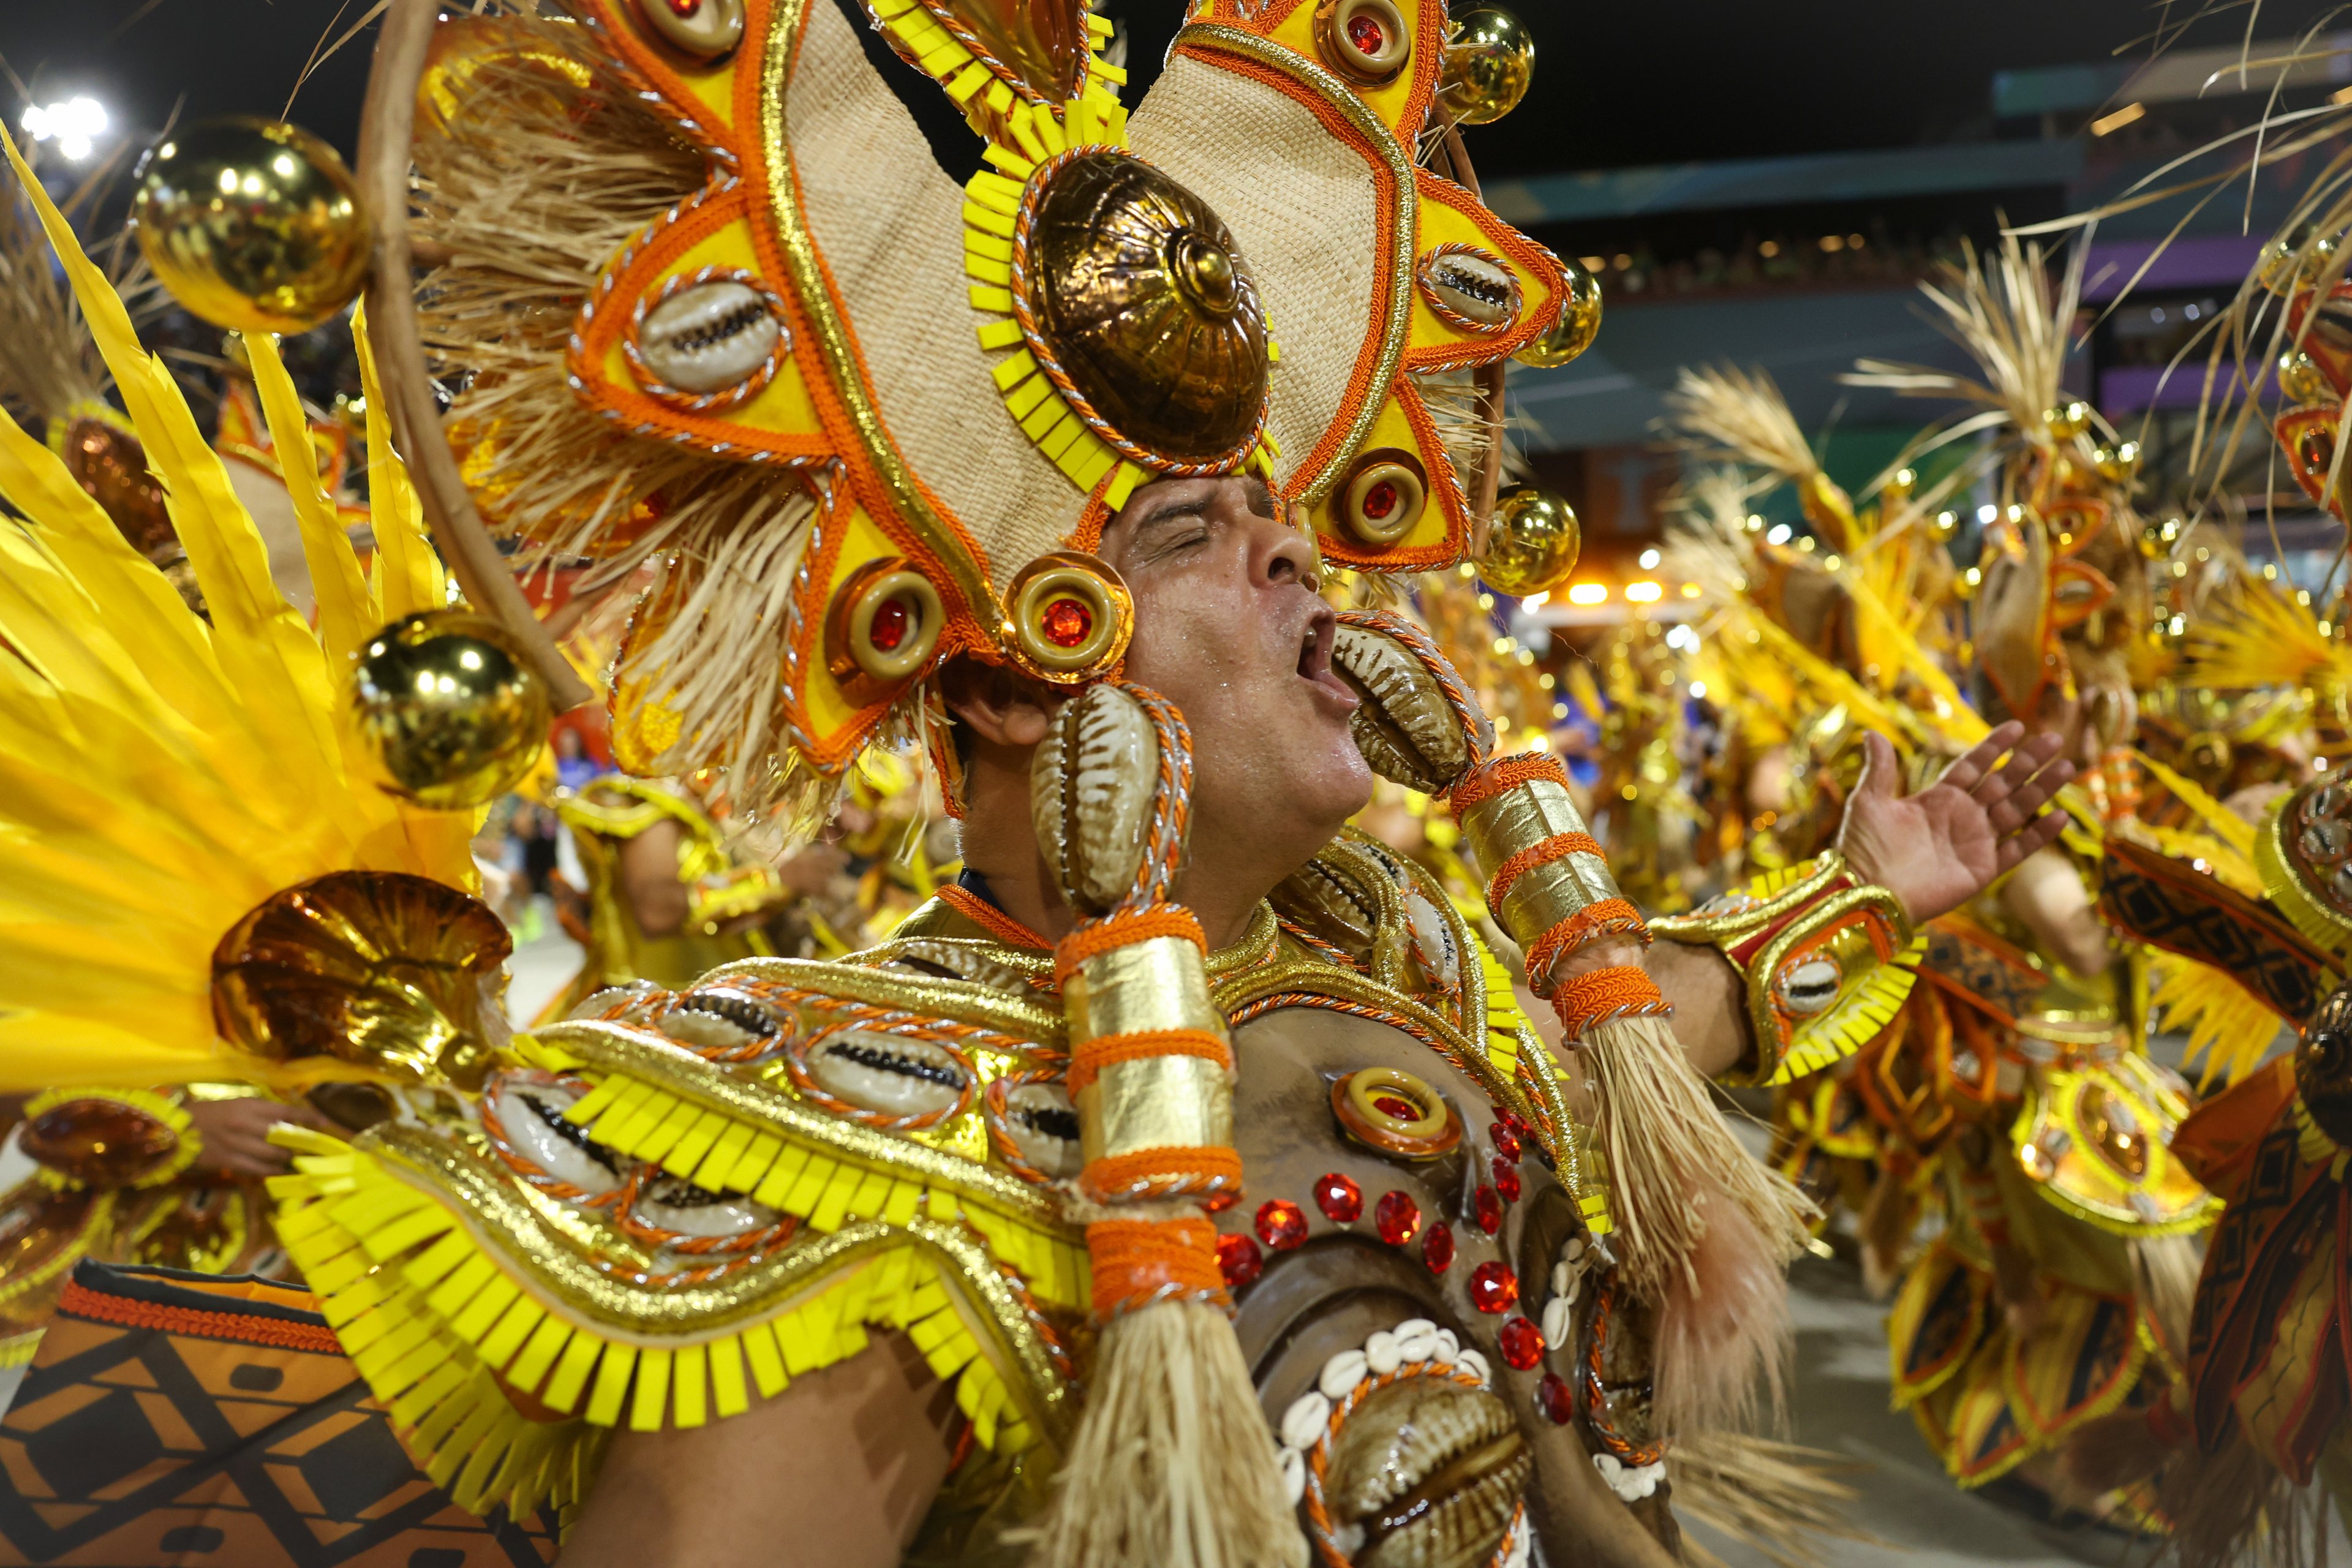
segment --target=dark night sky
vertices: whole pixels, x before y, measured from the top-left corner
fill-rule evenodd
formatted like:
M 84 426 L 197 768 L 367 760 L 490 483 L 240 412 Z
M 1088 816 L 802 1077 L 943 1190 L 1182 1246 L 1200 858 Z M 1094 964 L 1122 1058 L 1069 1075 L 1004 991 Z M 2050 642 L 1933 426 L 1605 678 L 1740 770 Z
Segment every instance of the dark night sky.
M 1504 174 L 1983 137 L 1990 75 L 2001 68 L 2095 61 L 2146 30 L 2154 11 L 2134 0 L 1808 0 L 1764 5 L 1750 0 L 1670 0 L 1604 5 L 1587 0 L 1518 0 L 1539 45 L 1536 95 L 1511 119 L 1478 132 L 1473 147 L 1484 170 Z M 279 113 L 313 47 L 368 8 L 362 0 L 169 0 L 10 1 L 0 8 L 0 58 L 44 100 L 88 90 L 152 131 L 184 93 L 184 114 Z M 351 149 L 372 31 L 324 65 L 302 89 L 291 117 Z M 1177 0 L 1111 0 L 1106 9 L 1137 26 L 1133 62 L 1157 61 L 1181 8 Z M 2263 35 L 2273 37 L 2307 22 L 2314 0 L 2273 1 L 2264 8 Z M 2228 42 L 2227 22 L 2211 25 L 2210 42 Z M 12 127 L 20 106 L 5 88 Z

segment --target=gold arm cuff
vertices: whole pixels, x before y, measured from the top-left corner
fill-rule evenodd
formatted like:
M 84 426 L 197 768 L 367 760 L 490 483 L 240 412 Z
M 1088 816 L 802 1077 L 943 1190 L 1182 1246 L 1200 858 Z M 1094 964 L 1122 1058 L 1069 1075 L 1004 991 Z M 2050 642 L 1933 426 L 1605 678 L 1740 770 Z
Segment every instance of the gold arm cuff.
M 1225 1069 L 1218 1063 L 1192 1055 L 1167 1055 L 1135 1058 L 1106 1066 L 1075 1098 L 1080 1119 L 1082 1156 L 1087 1162 L 1124 1156 L 1150 1149 L 1232 1147 L 1233 1139 L 1232 1091 Z
M 1528 780 L 1472 807 L 1464 816 L 1462 829 L 1476 862 L 1491 875 L 1516 854 L 1563 835 L 1588 835 L 1588 828 L 1568 791 L 1555 781 Z M 1524 947 L 1547 931 L 1595 903 L 1623 897 L 1603 858 L 1580 850 L 1531 868 L 1514 879 L 1492 911 L 1500 926 Z
M 1063 995 L 1072 1046 L 1109 1036 L 1176 1029 L 1202 1030 L 1223 1037 L 1224 1021 L 1213 1006 L 1201 949 L 1181 937 L 1149 937 L 1088 958 L 1065 981 Z
M 1832 848 L 1803 868 L 1755 879 L 1745 888 L 1722 894 L 1688 914 L 1656 918 L 1650 922 L 1654 936 L 1691 945 L 1709 945 L 1727 949 L 1815 897 L 1848 869 L 1841 852 Z

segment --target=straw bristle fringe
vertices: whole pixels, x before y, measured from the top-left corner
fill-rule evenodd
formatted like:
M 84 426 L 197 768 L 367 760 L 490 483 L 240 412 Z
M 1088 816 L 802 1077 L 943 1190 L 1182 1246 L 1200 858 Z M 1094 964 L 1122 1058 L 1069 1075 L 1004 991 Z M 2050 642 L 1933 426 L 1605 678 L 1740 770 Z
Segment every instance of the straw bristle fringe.
M 523 542 L 526 570 L 583 555 L 604 563 L 582 591 L 621 578 L 648 553 L 681 540 L 707 538 L 733 518 L 760 515 L 802 484 L 793 472 L 719 459 L 668 442 L 632 435 L 591 409 L 571 388 L 565 355 L 579 312 L 606 263 L 649 224 L 709 183 L 709 163 L 647 107 L 576 26 L 508 16 L 534 49 L 577 62 L 586 84 L 533 65 L 486 62 L 461 84 L 457 111 L 421 129 L 415 145 L 417 237 L 451 253 L 420 289 L 420 323 L 436 371 L 461 379 L 448 429 L 493 527 Z M 639 509 L 658 491 L 658 517 Z
M 2218 1453 L 2206 1456 L 2189 1444 L 2174 1454 L 2158 1480 L 2158 1506 L 2174 1525 L 2170 1544 L 2178 1568 L 2306 1568 L 2326 1560 L 2325 1491 L 2306 1499 L 2246 1439 L 2242 1428 L 2233 1430 Z
M 1859 1468 L 1833 1454 L 1751 1435 L 1704 1430 L 1681 1438 L 1672 1450 L 1673 1502 L 1678 1512 L 1753 1550 L 1781 1568 L 1810 1568 L 1822 1561 L 1824 1541 L 1840 1539 L 1880 1547 L 1887 1543 L 1849 1522 L 1858 1490 L 1833 1477 Z M 1721 1561 L 1686 1534 L 1683 1543 L 1685 1560 L 1699 1566 Z
M 2188 1352 L 2189 1323 L 2202 1262 L 2196 1244 L 2187 1236 L 2134 1237 L 2127 1246 L 2138 1299 L 2145 1304 L 2165 1341 L 2165 1348 L 2175 1359 L 2185 1358 Z
M 1922 289 L 1942 319 L 1936 324 L 1975 359 L 1985 375 L 1981 383 L 1954 373 L 1874 360 L 1858 361 L 1857 371 L 1837 378 L 1846 384 L 1877 387 L 1906 395 L 1959 398 L 2000 410 L 2021 432 L 2040 433 L 2042 413 L 2060 400 L 2063 374 L 2080 294 L 2084 247 L 2077 246 L 2054 286 L 2040 244 L 2021 242 L 2012 232 L 1988 259 L 1965 239 L 1962 262 L 1944 265 L 1936 282 Z
M 1670 426 L 1679 434 L 1673 444 L 1706 460 L 1747 463 L 1766 468 L 1791 481 L 1803 482 L 1820 471 L 1822 466 L 1771 375 L 1761 369 L 1749 372 L 1728 366 L 1682 369 L 1664 400 L 1670 411 Z
M 1305 1568 L 1307 1544 L 1283 1490 L 1275 1447 L 1229 1321 L 1213 1304 L 1165 1301 L 1118 1315 L 1103 1330 L 1085 1412 L 1059 1474 L 1054 1502 L 1037 1533 L 1029 1568 Z
M 0 404 L 30 427 L 68 416 L 77 404 L 101 401 L 111 379 L 56 260 L 39 218 L 16 184 L 13 175 L 0 175 L 0 339 L 8 348 L 0 357 Z M 133 263 L 134 277 L 113 277 L 117 290 L 135 314 L 152 284 L 142 263 Z
M 1490 443 L 1490 427 L 1480 413 L 1478 386 L 1472 373 L 1465 371 L 1416 373 L 1412 379 L 1431 416 L 1445 455 L 1460 487 L 1472 486 L 1481 472 Z
M 1637 1016 L 1597 1025 L 1578 1041 L 1598 1106 L 1593 1134 L 1610 1173 L 1618 1232 L 1610 1241 L 1628 1285 L 1643 1300 L 1660 1303 L 1656 1415 L 1662 1430 L 1673 1433 L 1737 1426 L 1754 1415 L 1759 1384 L 1777 1409 L 1791 1340 L 1783 1270 L 1806 1247 L 1811 1204 L 1738 1144 L 1664 1019 Z

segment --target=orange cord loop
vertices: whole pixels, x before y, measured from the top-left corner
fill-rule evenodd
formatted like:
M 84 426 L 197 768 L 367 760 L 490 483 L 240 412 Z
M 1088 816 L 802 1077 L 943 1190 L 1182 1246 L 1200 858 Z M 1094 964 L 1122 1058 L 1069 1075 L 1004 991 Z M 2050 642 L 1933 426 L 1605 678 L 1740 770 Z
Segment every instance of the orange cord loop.
M 1664 1015 L 1671 1011 L 1652 978 L 1642 969 L 1629 964 L 1597 969 L 1563 983 L 1550 999 L 1567 1037 L 1572 1039 L 1596 1025 L 1623 1016 Z
M 1097 1222 L 1087 1226 L 1087 1242 L 1092 1267 L 1092 1305 L 1097 1321 L 1172 1295 L 1224 1299 L 1225 1285 L 1216 1255 L 1214 1226 L 1205 1218 L 1185 1217 L 1156 1221 L 1117 1219 Z

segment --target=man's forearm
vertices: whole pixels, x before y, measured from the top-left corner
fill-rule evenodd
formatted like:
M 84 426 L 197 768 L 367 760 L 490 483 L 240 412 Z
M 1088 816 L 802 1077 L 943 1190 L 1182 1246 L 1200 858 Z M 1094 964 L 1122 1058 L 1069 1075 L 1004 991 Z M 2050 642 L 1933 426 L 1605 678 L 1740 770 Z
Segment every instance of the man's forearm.
M 1648 951 L 1644 965 L 1664 996 L 1675 1007 L 1675 1031 L 1696 1071 L 1715 1079 L 1752 1058 L 1754 1044 L 1745 1005 L 1745 984 L 1739 971 L 1716 948 L 1660 939 Z

